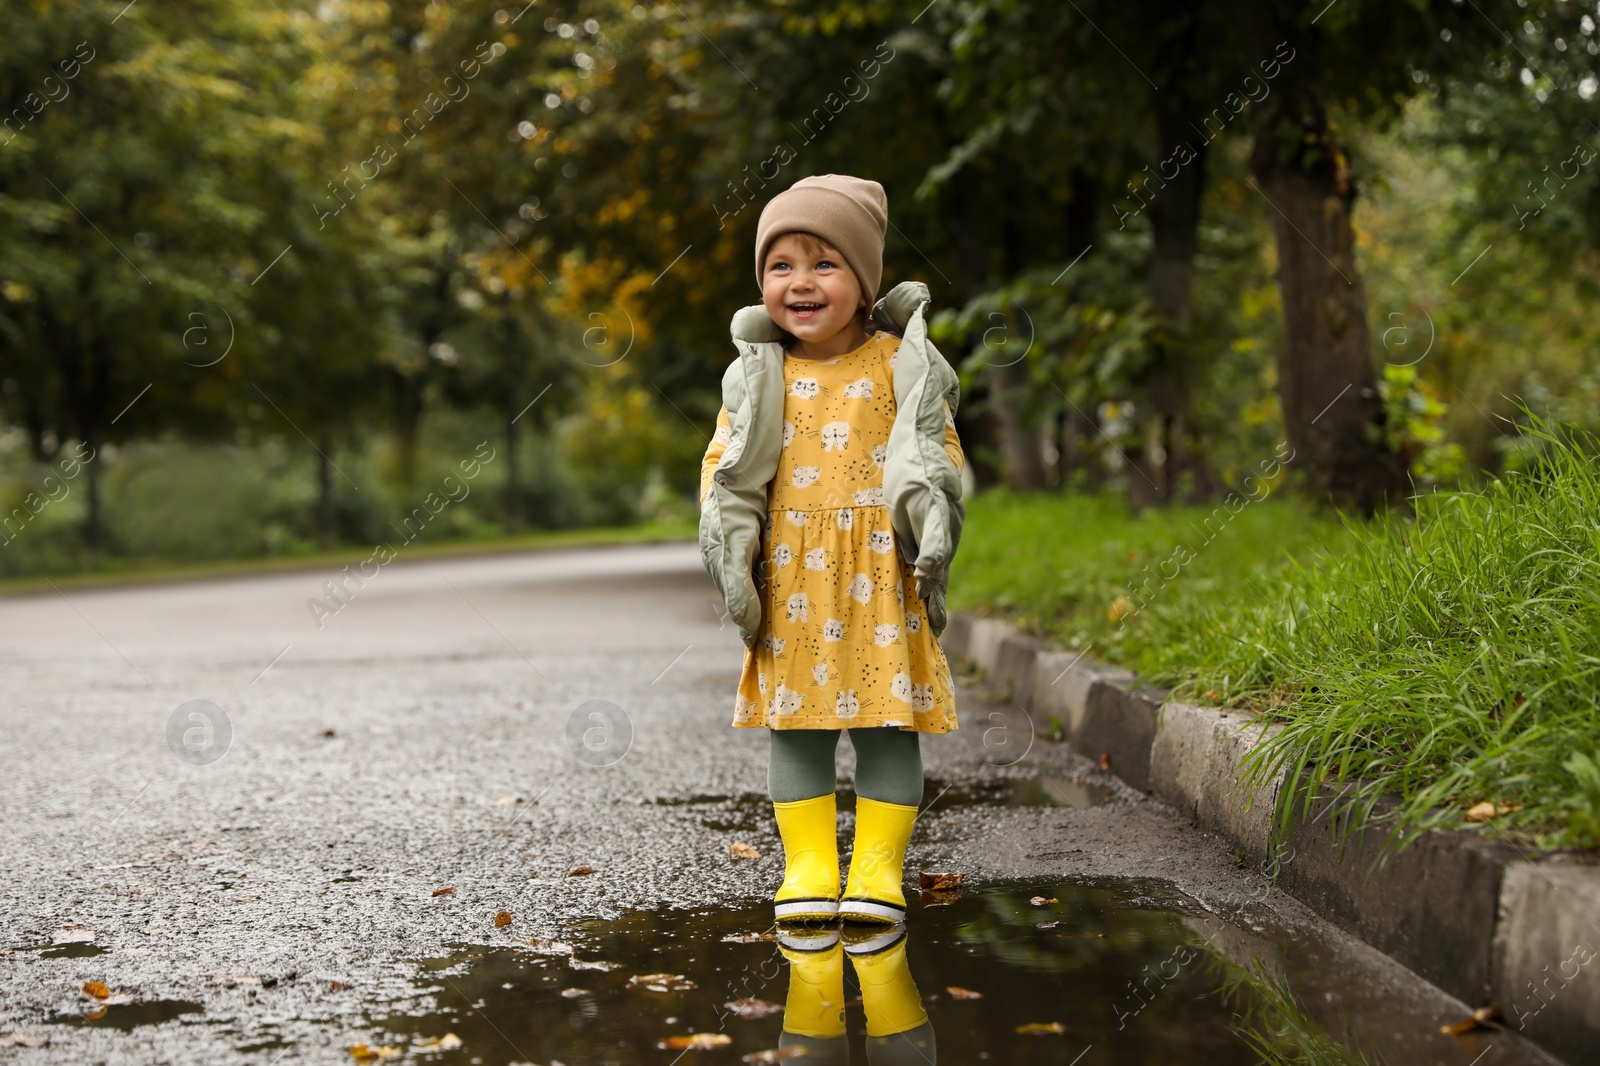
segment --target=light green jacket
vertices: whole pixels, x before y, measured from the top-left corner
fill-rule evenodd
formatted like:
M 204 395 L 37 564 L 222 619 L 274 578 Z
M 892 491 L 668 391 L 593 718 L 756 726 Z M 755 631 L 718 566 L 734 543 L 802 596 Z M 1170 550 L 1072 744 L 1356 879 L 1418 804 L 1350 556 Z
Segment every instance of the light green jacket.
M 947 623 L 945 603 L 950 564 L 959 542 L 964 516 L 961 476 L 945 446 L 945 403 L 954 417 L 960 398 L 958 375 L 928 339 L 925 313 L 930 301 L 927 286 L 919 282 L 902 282 L 875 304 L 867 330 L 881 329 L 902 337 L 895 360 L 894 387 L 897 411 L 889 437 L 884 468 L 884 495 L 903 558 L 914 563 L 918 596 L 926 603 L 931 631 L 940 636 Z M 760 304 L 743 308 L 734 315 L 729 329 L 739 355 L 723 375 L 722 393 L 732 436 L 716 465 L 700 514 L 699 541 L 703 561 L 747 647 L 753 648 L 762 619 L 763 569 L 758 560 L 768 509 L 769 486 L 777 471 L 781 449 L 785 383 L 780 329 Z

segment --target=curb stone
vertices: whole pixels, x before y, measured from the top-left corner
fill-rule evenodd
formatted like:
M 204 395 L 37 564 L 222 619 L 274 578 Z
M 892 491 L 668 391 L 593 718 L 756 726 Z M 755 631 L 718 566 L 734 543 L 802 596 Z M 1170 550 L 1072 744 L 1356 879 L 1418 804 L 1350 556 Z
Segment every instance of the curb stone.
M 1600 865 L 1583 855 L 1535 856 L 1472 831 L 1430 831 L 1373 870 L 1387 831 L 1375 829 L 1355 833 L 1340 847 L 1324 815 L 1335 797 L 1327 796 L 1310 817 L 1294 824 L 1284 842 L 1294 859 L 1281 864 L 1278 885 L 1323 917 L 1467 1004 L 1499 1003 L 1506 1027 L 1575 1063 L 1596 1061 L 1600 1053 Z M 1087 758 L 1107 757 L 1112 772 L 1231 842 L 1253 863 L 1274 850 L 1270 815 L 1284 779 L 1281 773 L 1252 791 L 1241 787 L 1243 757 L 1277 726 L 1254 724 L 1236 712 L 1166 700 L 1167 692 L 1139 684 L 1134 673 L 1058 649 L 999 620 L 952 612 L 940 642 L 949 659 L 974 662 L 1038 723 L 1058 719 L 1064 739 Z

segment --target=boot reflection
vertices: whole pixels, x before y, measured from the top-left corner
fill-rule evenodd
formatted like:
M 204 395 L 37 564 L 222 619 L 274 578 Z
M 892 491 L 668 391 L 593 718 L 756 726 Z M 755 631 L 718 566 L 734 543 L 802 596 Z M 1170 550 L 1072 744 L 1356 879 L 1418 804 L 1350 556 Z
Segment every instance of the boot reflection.
M 867 1057 L 871 1066 L 933 1066 L 937 1058 L 934 1032 L 910 973 L 906 954 L 908 935 L 905 924 L 901 922 L 870 934 L 863 932 L 846 934 L 845 950 L 855 970 L 867 1023 Z
M 780 928 L 779 949 L 789 963 L 789 981 L 779 1048 L 786 1048 L 802 1045 L 806 1048 L 806 1062 L 832 1066 L 846 1066 L 848 1058 L 844 1004 L 843 965 L 843 945 L 838 928 Z

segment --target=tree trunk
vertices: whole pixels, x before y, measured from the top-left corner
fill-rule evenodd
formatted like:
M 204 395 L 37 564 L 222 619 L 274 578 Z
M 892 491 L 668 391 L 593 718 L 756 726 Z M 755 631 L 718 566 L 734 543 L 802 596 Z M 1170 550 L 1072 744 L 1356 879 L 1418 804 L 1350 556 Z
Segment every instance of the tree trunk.
M 1293 464 L 1313 496 L 1369 515 L 1382 504 L 1401 500 L 1409 479 L 1403 461 L 1386 443 L 1384 408 L 1376 386 L 1363 289 L 1355 263 L 1351 210 L 1356 193 L 1345 148 L 1332 137 L 1319 91 L 1316 30 L 1304 35 L 1285 25 L 1281 30 L 1297 54 L 1283 65 L 1284 78 L 1270 99 L 1257 106 L 1255 139 L 1249 165 L 1274 227 L 1278 260 L 1278 281 L 1284 309 L 1286 344 L 1278 359 L 1278 388 Z
M 1038 447 L 1038 430 L 1023 424 L 1021 398 L 1027 393 L 1026 368 L 1008 364 L 1018 341 L 1003 328 L 999 333 L 990 333 L 987 321 L 968 340 L 968 350 L 989 356 L 984 384 L 990 392 L 992 419 L 1003 462 L 1003 480 L 1012 490 L 1027 491 L 1045 487 L 1045 458 Z M 954 184 L 957 201 L 957 247 L 960 253 L 962 296 L 969 301 L 978 297 L 989 285 L 993 230 L 990 206 L 994 202 L 986 175 L 970 164 L 955 174 Z M 986 336 L 1008 339 L 1012 344 L 986 343 Z
M 982 176 L 970 164 L 954 175 L 951 185 L 955 201 L 954 218 L 959 274 L 957 279 L 964 302 L 970 302 L 983 292 L 988 282 L 990 254 L 988 207 L 984 197 Z M 969 409 L 971 397 L 964 397 L 957 414 L 957 430 L 963 441 L 963 449 L 972 468 L 975 483 L 980 490 L 1002 482 L 1006 473 L 990 461 L 988 443 L 1003 439 L 1005 420 L 993 406 L 980 416 Z M 991 373 L 978 377 L 975 391 L 993 396 L 999 385 Z M 977 331 L 966 339 L 965 351 L 977 351 L 982 343 L 982 331 Z
M 421 418 L 424 407 L 423 391 L 426 387 L 428 376 L 426 371 L 408 375 L 396 369 L 391 371 L 393 386 L 393 415 L 397 446 L 399 475 L 402 485 L 408 490 L 415 487 L 417 474 L 417 458 Z
M 317 542 L 320 550 L 327 551 L 333 547 L 335 538 L 335 523 L 332 490 L 332 454 L 334 446 L 329 435 L 325 432 L 320 435 L 319 445 L 317 524 Z
M 91 567 L 97 564 L 103 538 L 103 518 L 101 484 L 101 462 L 91 461 L 86 465 L 87 481 L 87 504 L 84 531 L 85 543 L 89 553 L 88 563 Z M 91 455 L 98 459 L 103 455 L 104 440 L 102 435 L 96 434 L 97 439 L 87 440 Z
M 509 534 L 518 534 L 522 528 L 522 500 L 520 479 L 519 444 L 520 428 L 516 420 L 518 412 L 508 406 L 506 420 L 507 474 L 505 488 L 506 527 Z
M 1146 170 L 1153 241 L 1149 289 L 1152 306 L 1160 321 L 1154 344 L 1154 361 L 1143 379 L 1145 407 L 1142 419 L 1148 445 L 1135 460 L 1144 476 L 1133 480 L 1158 503 L 1171 503 L 1177 494 L 1181 476 L 1196 465 L 1198 449 L 1185 437 L 1190 385 L 1183 370 L 1191 364 L 1189 347 L 1195 255 L 1205 182 L 1206 142 L 1196 136 L 1190 122 L 1196 110 L 1193 99 L 1182 91 L 1181 71 L 1196 57 L 1198 14 L 1181 10 L 1184 5 L 1159 5 L 1151 20 L 1181 27 L 1158 48 L 1157 69 L 1173 74 L 1173 91 L 1156 93 L 1154 100 L 1161 161 Z

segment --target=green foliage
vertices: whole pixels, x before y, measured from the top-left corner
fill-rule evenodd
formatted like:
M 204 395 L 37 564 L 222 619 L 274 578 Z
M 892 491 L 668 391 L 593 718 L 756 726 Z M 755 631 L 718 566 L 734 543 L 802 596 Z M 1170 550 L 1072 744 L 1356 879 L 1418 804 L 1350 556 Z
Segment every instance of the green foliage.
M 1160 681 L 1182 676 L 1194 664 L 1184 643 L 1198 617 L 1246 608 L 1296 559 L 1341 548 L 1349 536 L 1336 521 L 1315 515 L 1298 502 L 1269 496 L 1260 485 L 1256 502 L 1237 494 L 1233 507 L 1176 507 L 1133 512 L 1124 500 L 1108 494 L 1028 495 L 996 489 L 969 499 L 963 543 L 952 565 L 951 607 L 1003 613 L 1015 624 L 1101 659 L 1127 664 Z
M 1585 847 L 1600 847 L 1600 765 L 1594 757 L 1581 751 L 1575 751 L 1562 767 L 1577 781 L 1579 791 L 1566 797 L 1562 804 L 1567 808 L 1568 826 L 1566 837 L 1561 838 L 1564 843 Z
M 1334 819 L 1345 829 L 1380 818 L 1392 828 L 1391 844 L 1403 844 L 1425 828 L 1461 824 L 1464 809 L 1490 801 L 1506 812 L 1490 825 L 1546 833 L 1565 820 L 1569 753 L 1590 748 L 1600 722 L 1600 480 L 1594 455 L 1535 418 L 1532 430 L 1547 446 L 1538 467 L 1495 480 L 1484 489 L 1418 496 L 1416 521 L 1382 520 L 1352 530 L 1349 548 L 1314 565 L 1283 573 L 1261 603 L 1217 605 L 1194 618 L 1175 653 L 1201 665 L 1180 687 L 1256 708 L 1286 727 L 1251 753 L 1252 774 L 1287 770 L 1291 784 L 1280 791 L 1278 815 L 1284 822 L 1335 789 Z M 1377 815 L 1378 799 L 1387 793 L 1400 797 L 1395 811 Z
M 1431 385 L 1422 379 L 1414 365 L 1386 364 L 1378 386 L 1386 411 L 1385 431 L 1391 446 L 1406 462 L 1417 486 L 1429 486 L 1455 481 L 1465 470 L 1465 452 L 1459 443 L 1447 440 L 1443 424 L 1447 408 Z

